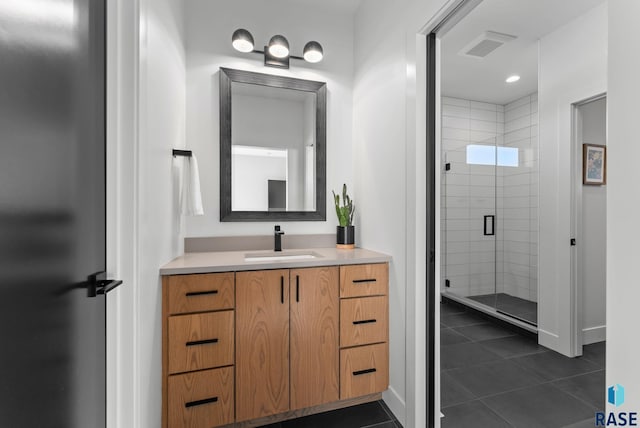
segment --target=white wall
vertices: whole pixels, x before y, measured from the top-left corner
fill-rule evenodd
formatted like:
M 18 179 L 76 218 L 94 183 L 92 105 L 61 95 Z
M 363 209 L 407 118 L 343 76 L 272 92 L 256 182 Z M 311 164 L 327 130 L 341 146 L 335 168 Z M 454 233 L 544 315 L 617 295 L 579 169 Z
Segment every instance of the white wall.
M 581 185 L 582 168 L 578 168 L 577 175 L 579 189 L 581 197 L 581 232 L 579 238 L 580 270 L 579 277 L 582 283 L 578 284 L 582 291 L 582 320 L 583 344 L 589 344 L 605 340 L 606 334 L 606 222 L 607 186 Z M 606 99 L 603 98 L 578 107 L 581 126 L 581 139 L 576 141 L 576 153 L 582 162 L 582 143 L 606 145 Z
M 571 299 L 571 249 L 569 242 L 571 237 L 572 113 L 572 104 L 607 91 L 607 7 L 604 3 L 541 39 L 539 59 L 539 126 L 540 158 L 539 281 L 539 340 L 541 344 L 566 355 L 572 355 L 571 336 Z
M 426 375 L 426 328 L 425 324 L 426 302 L 426 213 L 426 149 L 424 145 L 424 129 L 416 119 L 424 105 L 424 81 L 416 81 L 416 72 L 424 69 L 424 37 L 416 35 L 446 1 L 442 0 L 423 1 L 413 0 L 393 1 L 369 0 L 362 2 L 355 16 L 355 76 L 353 102 L 355 185 L 358 207 L 356 214 L 362 246 L 393 255 L 390 273 L 390 324 L 391 350 L 390 389 L 383 397 L 405 427 L 425 427 Z M 436 304 L 436 320 L 440 310 Z
M 640 169 L 636 166 L 640 153 L 640 146 L 637 142 L 637 125 L 640 112 L 637 96 L 640 91 L 640 57 L 631 54 L 640 44 L 640 28 L 637 24 L 637 18 L 640 14 L 640 2 L 632 0 L 609 0 L 608 72 L 609 82 L 607 97 L 608 113 L 607 229 L 607 353 L 606 369 L 607 385 L 618 383 L 623 384 L 627 391 L 625 404 L 615 410 L 626 411 L 638 411 L 640 407 L 640 367 L 637 363 L 637 357 L 640 353 L 640 342 L 633 339 L 636 328 L 640 323 L 638 275 L 638 261 L 640 257 L 640 225 L 637 220 L 640 215 L 640 204 L 637 197 L 640 180 Z M 608 410 L 614 410 L 610 404 Z
M 198 156 L 203 203 L 205 215 L 186 219 L 186 236 L 228 236 L 272 233 L 274 223 L 220 223 L 219 218 L 219 92 L 218 88 L 219 66 L 327 82 L 327 220 L 323 222 L 279 222 L 286 234 L 315 233 L 334 233 L 337 222 L 332 205 L 331 190 L 339 190 L 346 182 L 357 205 L 360 197 L 353 189 L 352 132 L 353 36 L 353 16 L 326 11 L 323 7 L 283 0 L 260 2 L 248 0 L 191 0 L 185 3 L 186 54 L 187 66 L 186 84 L 187 88 L 187 146 Z M 262 55 L 239 53 L 231 45 L 231 35 L 236 28 L 245 28 L 253 34 L 257 49 L 262 49 L 272 35 L 281 34 L 288 38 L 293 55 L 301 55 L 304 43 L 316 39 L 324 47 L 325 57 L 322 62 L 313 65 L 293 59 L 289 70 L 264 67 Z M 356 238 L 359 242 L 359 229 Z
M 135 423 L 130 426 L 143 427 L 161 427 L 161 286 L 158 268 L 183 252 L 178 205 L 178 189 L 175 182 L 171 149 L 175 147 L 184 147 L 185 99 L 185 58 L 183 42 L 183 6 L 181 0 L 142 0 L 140 4 L 140 76 L 139 99 L 139 126 L 137 159 L 136 196 L 137 206 L 136 215 L 137 229 L 135 258 L 137 263 L 136 282 L 129 285 L 135 288 L 135 345 L 134 358 L 136 366 L 133 380 Z

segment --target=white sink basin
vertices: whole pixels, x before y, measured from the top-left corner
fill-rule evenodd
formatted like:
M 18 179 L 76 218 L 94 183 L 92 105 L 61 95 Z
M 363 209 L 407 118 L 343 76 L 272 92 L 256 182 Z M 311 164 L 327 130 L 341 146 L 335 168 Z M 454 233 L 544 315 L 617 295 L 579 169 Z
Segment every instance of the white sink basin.
M 314 259 L 322 256 L 318 254 L 313 252 L 264 252 L 262 253 L 247 253 L 244 258 L 245 262 L 278 262 L 302 260 Z

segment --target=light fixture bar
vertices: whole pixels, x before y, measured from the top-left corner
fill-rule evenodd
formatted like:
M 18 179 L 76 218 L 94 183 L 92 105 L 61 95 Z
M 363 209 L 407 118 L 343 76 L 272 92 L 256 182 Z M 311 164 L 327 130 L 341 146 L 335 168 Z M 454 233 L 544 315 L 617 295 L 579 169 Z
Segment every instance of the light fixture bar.
M 317 41 L 309 41 L 304 47 L 303 56 L 291 55 L 288 41 L 283 35 L 276 35 L 271 38 L 268 45 L 264 46 L 264 50 L 260 50 L 254 49 L 254 44 L 253 37 L 250 32 L 244 29 L 237 29 L 232 36 L 232 44 L 235 49 L 244 53 L 252 53 L 264 55 L 264 65 L 279 68 L 289 68 L 289 59 L 302 60 L 311 63 L 315 63 L 320 62 L 323 58 L 323 48 Z

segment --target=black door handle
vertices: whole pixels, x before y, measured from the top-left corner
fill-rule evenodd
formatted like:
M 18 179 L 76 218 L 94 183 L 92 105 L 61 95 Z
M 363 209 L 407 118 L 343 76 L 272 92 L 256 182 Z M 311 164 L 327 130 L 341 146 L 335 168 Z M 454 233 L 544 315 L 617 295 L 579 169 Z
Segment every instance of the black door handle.
M 106 272 L 98 272 L 88 276 L 87 282 L 87 293 L 88 297 L 95 297 L 98 295 L 103 295 L 114 289 L 124 282 L 120 280 L 106 279 Z

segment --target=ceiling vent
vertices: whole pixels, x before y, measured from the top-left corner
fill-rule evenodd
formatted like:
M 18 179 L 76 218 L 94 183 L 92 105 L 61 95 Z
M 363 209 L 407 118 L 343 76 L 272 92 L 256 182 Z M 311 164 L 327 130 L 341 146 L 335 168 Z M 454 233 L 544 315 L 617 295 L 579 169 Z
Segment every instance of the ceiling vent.
M 486 31 L 462 49 L 459 53 L 459 55 L 480 59 L 485 57 L 492 52 L 504 44 L 517 38 L 516 36 L 489 31 Z

